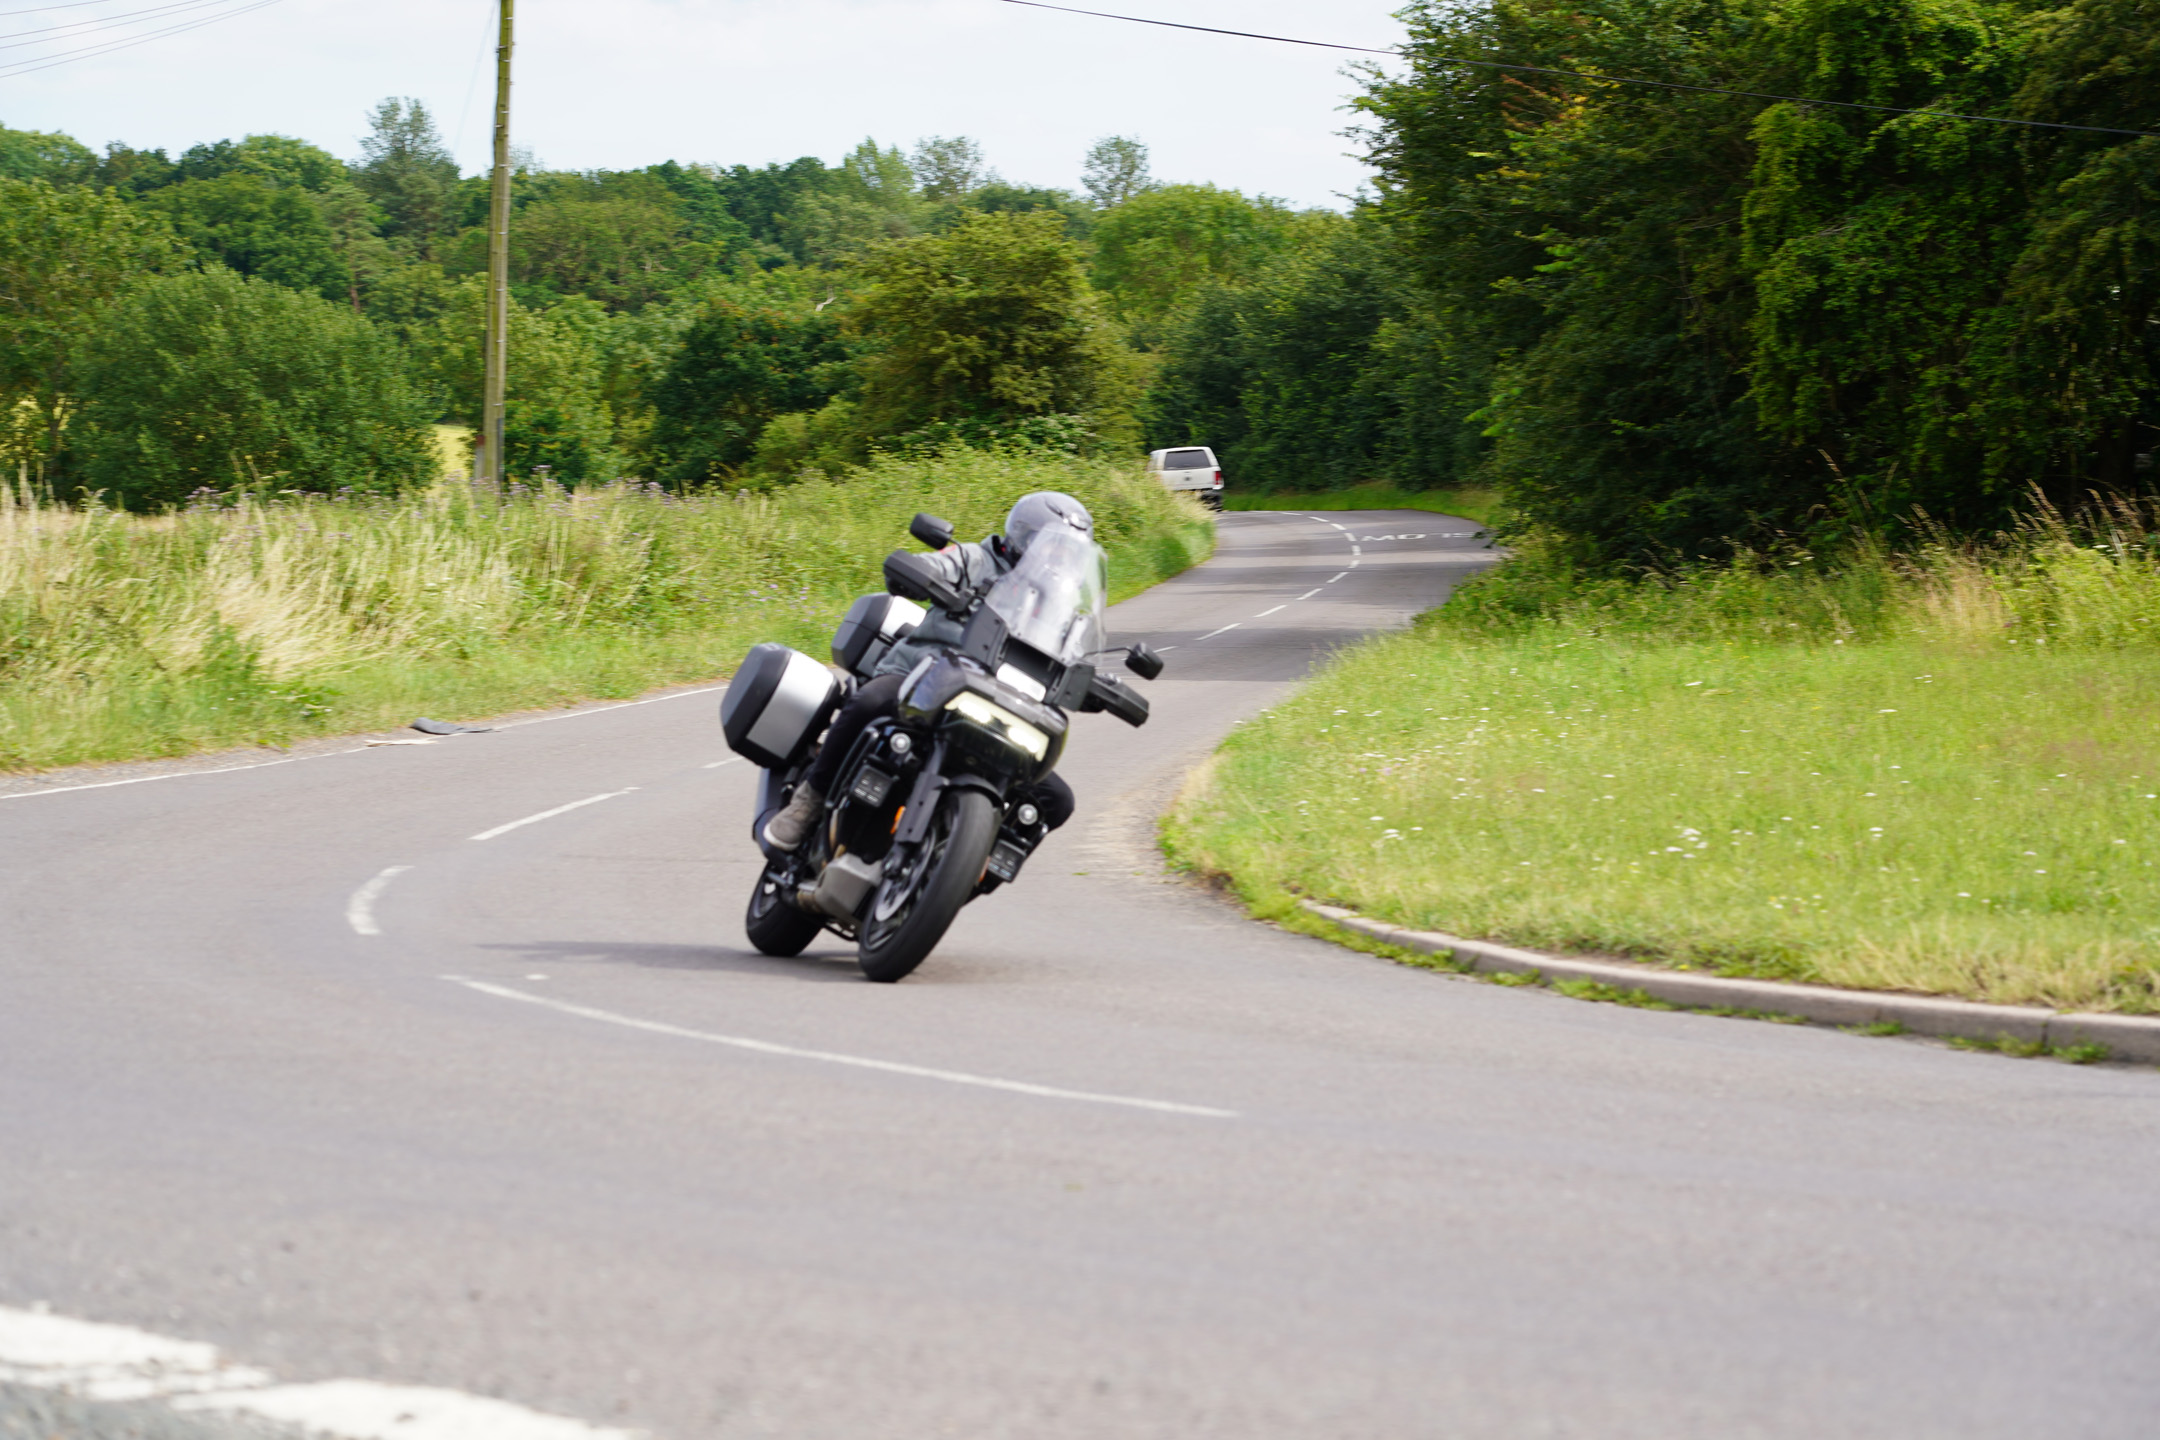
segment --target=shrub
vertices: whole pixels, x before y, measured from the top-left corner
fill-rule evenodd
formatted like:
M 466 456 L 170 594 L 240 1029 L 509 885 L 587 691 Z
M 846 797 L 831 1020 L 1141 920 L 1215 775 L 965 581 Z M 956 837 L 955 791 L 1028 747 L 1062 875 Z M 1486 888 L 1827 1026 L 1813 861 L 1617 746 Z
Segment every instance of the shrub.
M 406 378 L 398 354 L 367 320 L 323 299 L 215 268 L 151 280 L 106 308 L 81 344 L 77 368 L 82 410 L 69 429 L 74 474 L 85 489 L 105 492 L 132 509 L 178 502 L 197 490 L 246 486 L 309 491 L 393 491 L 430 477 L 439 466 L 428 426 L 428 408 Z

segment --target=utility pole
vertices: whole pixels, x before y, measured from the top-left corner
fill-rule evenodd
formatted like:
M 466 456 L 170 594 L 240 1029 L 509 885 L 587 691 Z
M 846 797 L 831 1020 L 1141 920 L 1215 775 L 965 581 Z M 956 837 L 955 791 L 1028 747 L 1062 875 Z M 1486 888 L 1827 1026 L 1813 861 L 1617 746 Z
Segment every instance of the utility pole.
M 486 478 L 499 492 L 506 483 L 504 423 L 509 327 L 509 231 L 511 186 L 509 124 L 514 0 L 501 0 L 494 135 L 494 151 L 489 220 L 487 326 L 484 341 L 484 392 L 480 447 Z

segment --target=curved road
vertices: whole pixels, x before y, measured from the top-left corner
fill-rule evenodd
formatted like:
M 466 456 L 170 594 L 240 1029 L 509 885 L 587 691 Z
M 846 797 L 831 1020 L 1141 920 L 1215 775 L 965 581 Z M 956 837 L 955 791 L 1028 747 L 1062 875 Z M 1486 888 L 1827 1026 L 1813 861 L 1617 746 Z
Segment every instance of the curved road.
M 2026 1062 L 1811 1030 L 1597 1006 L 1417 972 L 1261 926 L 1159 870 L 1149 828 L 1184 768 L 1341 642 L 1404 622 L 1490 558 L 1465 521 L 1385 513 L 1226 516 L 1215 561 L 1120 608 L 1114 627 L 1170 651 L 1146 730 L 1084 719 L 1067 765 L 1083 808 L 1015 886 L 970 909 L 915 979 L 866 985 L 835 941 L 789 963 L 748 953 L 738 923 L 757 860 L 744 832 L 752 776 L 723 749 L 710 692 L 572 713 L 484 735 L 0 801 L 0 1303 L 203 1341 L 291 1383 L 343 1377 L 448 1388 L 667 1439 L 1373 1437 L 2135 1436 L 2160 1430 L 2160 1077 Z

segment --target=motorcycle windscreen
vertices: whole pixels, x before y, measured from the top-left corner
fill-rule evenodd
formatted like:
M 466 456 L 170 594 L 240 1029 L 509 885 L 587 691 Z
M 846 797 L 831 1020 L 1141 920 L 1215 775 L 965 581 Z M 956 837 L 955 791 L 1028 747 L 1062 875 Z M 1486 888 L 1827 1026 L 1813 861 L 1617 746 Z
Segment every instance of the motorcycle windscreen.
M 990 588 L 985 604 L 1003 620 L 1008 634 L 1067 665 L 1107 646 L 1103 617 L 1107 592 L 1106 557 L 1100 546 L 1072 529 L 1058 526 L 1044 529 L 1032 541 L 1017 565 Z

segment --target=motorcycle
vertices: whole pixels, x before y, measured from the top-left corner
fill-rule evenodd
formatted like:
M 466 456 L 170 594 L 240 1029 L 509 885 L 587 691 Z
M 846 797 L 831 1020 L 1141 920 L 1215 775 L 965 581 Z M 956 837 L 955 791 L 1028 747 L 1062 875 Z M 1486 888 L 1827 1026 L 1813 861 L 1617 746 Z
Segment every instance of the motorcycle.
M 1115 650 L 1105 644 L 1106 570 L 1104 551 L 1078 532 L 1058 526 L 1038 534 L 1014 568 L 981 590 L 962 590 L 923 554 L 897 550 L 884 561 L 885 592 L 856 600 L 833 636 L 833 667 L 778 643 L 755 646 L 721 700 L 721 720 L 729 746 L 762 768 L 751 831 L 766 859 L 744 917 L 748 939 L 762 954 L 793 957 L 824 930 L 856 943 L 859 968 L 872 981 L 895 983 L 920 966 L 967 903 L 1013 882 L 1049 828 L 1027 795 L 1052 773 L 1063 753 L 1071 713 L 1108 713 L 1137 728 L 1149 718 L 1146 699 L 1092 662 L 1115 653 L 1143 680 L 1160 675 L 1163 660 L 1143 643 Z M 781 851 L 763 839 L 764 828 L 808 770 L 817 740 L 852 687 L 871 678 L 884 656 L 930 614 L 930 606 L 963 623 L 958 646 L 920 660 L 903 681 L 896 713 L 871 721 L 851 747 L 826 800 L 824 819 L 796 851 Z M 908 533 L 933 551 L 952 543 L 952 526 L 933 516 L 917 515 Z

